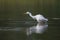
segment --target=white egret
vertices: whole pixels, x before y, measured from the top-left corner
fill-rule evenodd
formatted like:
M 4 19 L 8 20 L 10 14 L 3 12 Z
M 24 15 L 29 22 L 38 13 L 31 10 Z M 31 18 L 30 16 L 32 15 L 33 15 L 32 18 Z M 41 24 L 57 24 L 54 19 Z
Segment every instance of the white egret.
M 38 21 L 36 22 L 45 22 L 49 20 L 47 19 L 42 15 L 40 14 L 34 16 L 30 13 L 32 12 L 27 12 L 24 14 L 27 14 L 32 18 L 36 20 Z

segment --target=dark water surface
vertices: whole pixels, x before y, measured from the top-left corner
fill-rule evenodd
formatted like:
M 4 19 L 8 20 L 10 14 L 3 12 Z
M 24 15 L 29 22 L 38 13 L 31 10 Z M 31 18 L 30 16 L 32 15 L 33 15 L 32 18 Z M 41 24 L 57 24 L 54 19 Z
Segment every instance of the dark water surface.
M 18 22 L 21 24 L 17 24 L 20 26 L 14 27 L 9 27 L 11 24 L 10 24 L 11 22 L 13 26 L 15 26 L 13 24 L 17 21 L 14 22 L 10 21 L 9 24 L 7 27 L 0 27 L 0 40 L 59 40 L 60 38 L 59 39 L 60 34 L 59 30 L 60 32 L 60 20 L 49 20 L 48 23 L 48 30 L 44 33 L 42 34 L 38 34 L 34 33 L 28 36 L 26 33 L 26 29 L 29 27 L 36 26 L 37 24 L 37 22 L 31 21 L 22 21 Z

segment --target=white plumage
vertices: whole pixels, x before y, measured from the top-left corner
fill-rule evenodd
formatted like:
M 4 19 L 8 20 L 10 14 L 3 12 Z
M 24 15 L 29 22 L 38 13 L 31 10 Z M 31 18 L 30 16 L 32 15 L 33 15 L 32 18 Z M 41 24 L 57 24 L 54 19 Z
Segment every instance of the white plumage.
M 24 13 L 27 14 L 34 19 L 38 21 L 36 22 L 47 21 L 49 20 L 47 19 L 42 15 L 40 14 L 33 16 L 31 16 L 33 15 L 29 12 Z

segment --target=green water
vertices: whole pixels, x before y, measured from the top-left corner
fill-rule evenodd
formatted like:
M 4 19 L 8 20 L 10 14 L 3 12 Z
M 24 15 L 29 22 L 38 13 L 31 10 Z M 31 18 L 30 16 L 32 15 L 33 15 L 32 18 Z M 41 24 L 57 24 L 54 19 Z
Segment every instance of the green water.
M 60 36 L 60 19 L 53 19 L 53 18 L 60 18 L 60 11 L 59 10 L 60 10 L 60 1 L 59 0 L 0 0 L 0 40 L 59 40 L 60 38 L 59 36 Z M 41 14 L 43 15 L 50 20 L 48 21 L 48 29 L 47 32 L 43 34 L 36 34 L 35 33 L 30 36 L 28 36 L 26 35 L 26 31 L 25 31 L 27 27 L 30 27 L 35 25 L 37 25 L 37 22 L 33 20 L 31 17 L 29 17 L 29 16 L 24 14 L 26 11 L 29 11 L 32 12 L 33 15 L 36 15 L 36 14 Z M 15 29 L 18 29 L 18 30 L 15 30 Z M 19 32 L 18 30 L 20 30 Z M 19 28 L 21 28 L 19 29 Z M 10 29 L 11 29 L 11 30 Z M 13 29 L 14 29 L 14 30 Z M 21 30 L 20 29 L 21 29 Z

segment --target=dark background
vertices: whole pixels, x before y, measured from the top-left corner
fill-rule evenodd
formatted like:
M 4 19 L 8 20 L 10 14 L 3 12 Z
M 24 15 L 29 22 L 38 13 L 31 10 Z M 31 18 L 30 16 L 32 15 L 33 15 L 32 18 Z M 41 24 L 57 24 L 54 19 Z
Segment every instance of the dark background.
M 45 15 L 47 17 L 51 18 L 56 17 L 60 17 L 60 10 L 59 12 L 60 8 L 60 1 L 58 0 L 0 0 L 0 20 L 6 20 L 11 19 L 12 21 L 12 19 L 16 20 L 16 19 L 20 20 L 24 20 L 26 16 L 26 15 L 23 14 L 27 11 L 29 11 L 33 13 L 33 15 L 34 15 L 38 13 Z

